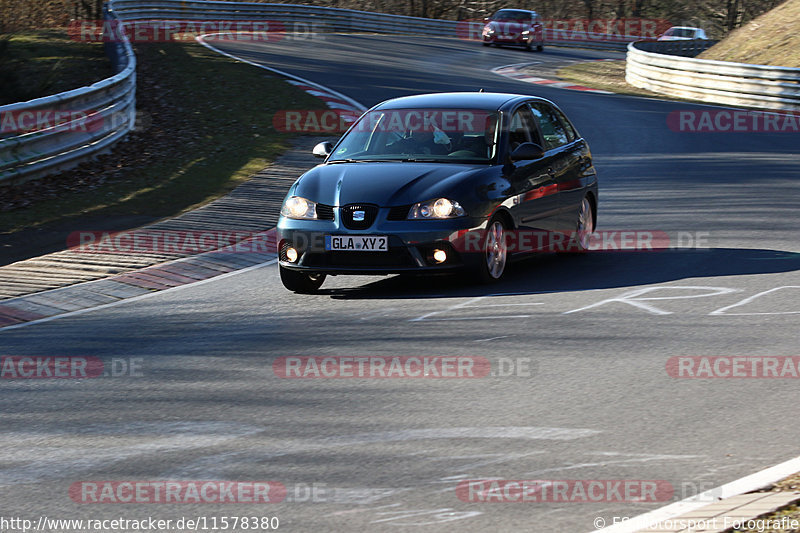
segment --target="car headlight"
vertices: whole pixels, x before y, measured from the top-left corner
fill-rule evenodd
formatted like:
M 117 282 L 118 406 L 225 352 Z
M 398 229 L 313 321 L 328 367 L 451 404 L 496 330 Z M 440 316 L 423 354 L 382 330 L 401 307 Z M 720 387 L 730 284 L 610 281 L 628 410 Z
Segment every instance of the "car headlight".
M 526 30 L 521 32 L 521 34 L 524 36 L 530 35 L 531 31 L 529 30 Z
M 443 219 L 460 217 L 465 215 L 465 212 L 458 202 L 452 201 L 446 198 L 439 198 L 437 199 L 418 203 L 413 205 L 409 212 L 408 219 Z
M 281 209 L 281 215 L 293 219 L 317 219 L 316 207 L 316 203 L 301 197 L 296 196 L 292 196 L 285 201 Z
M 484 34 L 489 35 L 496 33 L 492 26 L 488 25 L 484 27 L 483 32 Z

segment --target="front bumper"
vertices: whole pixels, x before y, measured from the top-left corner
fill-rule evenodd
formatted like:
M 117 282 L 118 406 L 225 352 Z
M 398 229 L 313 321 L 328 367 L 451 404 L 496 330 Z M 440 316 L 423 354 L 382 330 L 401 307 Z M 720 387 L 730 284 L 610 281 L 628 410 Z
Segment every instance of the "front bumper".
M 543 45 L 545 40 L 541 37 L 538 38 L 534 35 L 510 34 L 493 33 L 491 34 L 484 32 L 482 38 L 484 43 L 495 43 L 509 45 L 529 46 L 530 45 Z
M 280 265 L 285 268 L 313 273 L 344 274 L 442 273 L 475 266 L 480 259 L 480 254 L 470 252 L 460 245 L 459 237 L 469 231 L 485 229 L 486 220 L 467 217 L 447 220 L 419 220 L 389 221 L 379 215 L 378 219 L 370 228 L 363 230 L 353 230 L 344 227 L 337 216 L 335 221 L 315 220 L 297 220 L 280 217 L 277 229 L 277 242 Z M 325 251 L 325 239 L 327 235 L 352 235 L 387 236 L 389 250 L 385 252 L 343 251 Z M 440 264 L 433 260 L 433 252 L 437 248 L 447 253 L 447 260 Z M 298 251 L 298 259 L 294 262 L 287 261 L 286 250 L 290 246 Z

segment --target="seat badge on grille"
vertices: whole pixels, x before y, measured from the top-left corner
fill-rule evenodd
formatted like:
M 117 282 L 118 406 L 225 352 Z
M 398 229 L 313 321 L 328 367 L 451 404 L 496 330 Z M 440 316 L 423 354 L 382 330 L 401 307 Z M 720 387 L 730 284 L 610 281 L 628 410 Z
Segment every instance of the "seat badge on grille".
M 352 216 L 353 221 L 359 222 L 365 220 L 365 211 L 361 210 L 355 210 L 357 211 L 353 211 Z

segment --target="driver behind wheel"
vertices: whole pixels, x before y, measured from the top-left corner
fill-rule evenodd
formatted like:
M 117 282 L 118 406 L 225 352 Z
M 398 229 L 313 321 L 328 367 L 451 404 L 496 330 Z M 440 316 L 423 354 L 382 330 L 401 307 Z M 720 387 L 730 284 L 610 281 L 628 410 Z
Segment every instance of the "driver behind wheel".
M 449 137 L 435 126 L 434 131 L 412 130 L 408 136 L 398 140 L 387 146 L 391 153 L 408 154 L 441 155 L 445 155 L 449 153 L 451 143 Z
M 448 154 L 454 157 L 470 157 L 491 158 L 495 141 L 496 121 L 491 117 L 487 117 L 483 134 L 482 136 L 476 136 L 464 137 L 459 150 Z

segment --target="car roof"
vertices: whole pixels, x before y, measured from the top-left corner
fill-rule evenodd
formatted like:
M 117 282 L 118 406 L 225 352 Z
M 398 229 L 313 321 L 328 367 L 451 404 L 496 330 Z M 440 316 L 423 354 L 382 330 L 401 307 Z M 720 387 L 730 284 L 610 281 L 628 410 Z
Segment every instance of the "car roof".
M 684 26 L 674 26 L 669 29 L 681 29 L 698 30 L 702 30 L 701 28 Z
M 497 110 L 512 105 L 518 101 L 535 100 L 547 102 L 547 100 L 533 96 L 507 93 L 479 92 L 452 92 L 448 93 L 437 93 L 416 95 L 396 98 L 386 101 L 372 108 L 376 110 L 394 109 L 430 108 L 453 109 L 472 109 Z
M 509 8 L 502 8 L 504 9 L 500 9 L 494 13 L 495 15 L 502 12 L 517 12 L 532 13 L 536 14 L 536 11 L 532 10 L 525 9 Z

